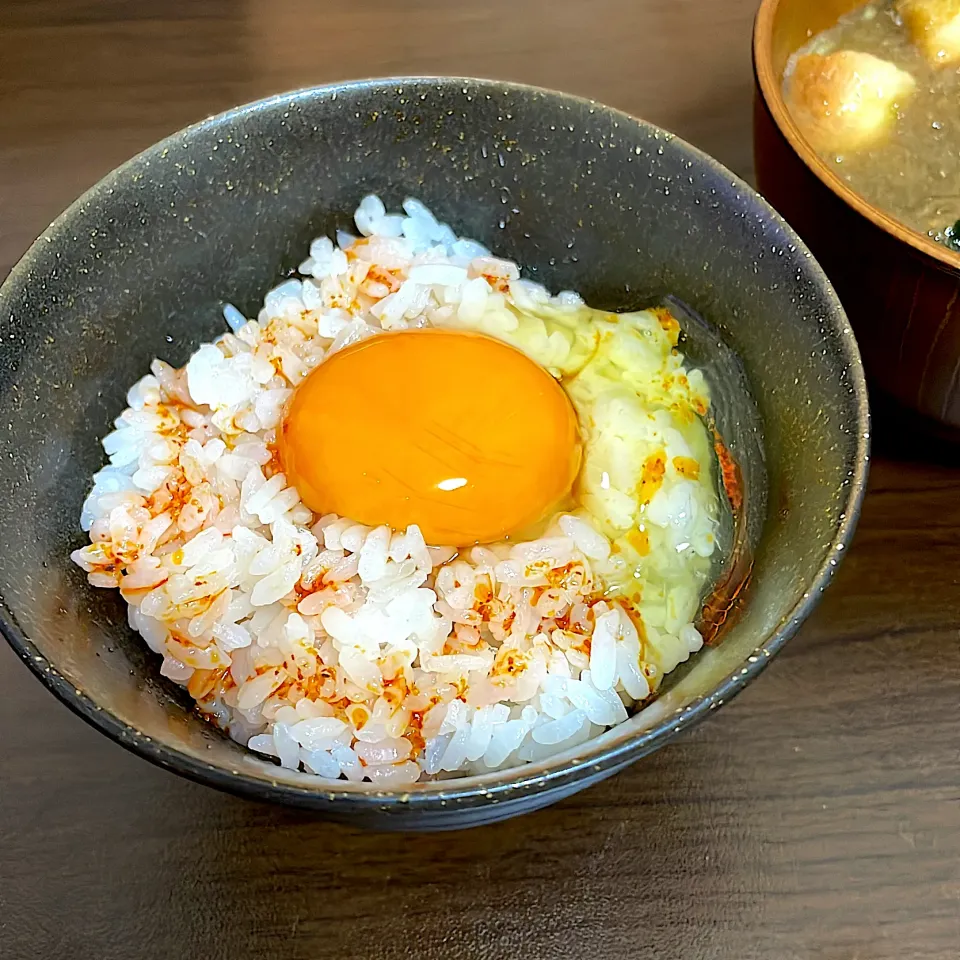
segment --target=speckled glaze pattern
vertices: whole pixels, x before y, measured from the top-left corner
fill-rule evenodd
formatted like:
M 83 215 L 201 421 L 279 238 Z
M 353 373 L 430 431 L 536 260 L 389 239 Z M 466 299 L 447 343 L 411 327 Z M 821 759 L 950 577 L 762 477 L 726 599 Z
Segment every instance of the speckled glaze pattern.
M 710 158 L 657 128 L 591 102 L 518 85 L 461 79 L 409 79 L 362 82 L 302 91 L 244 106 L 188 128 L 126 163 L 81 198 L 39 238 L 0 289 L 0 465 L 8 494 L 0 503 L 4 537 L 0 547 L 0 628 L 24 661 L 66 704 L 122 745 L 187 777 L 241 794 L 299 805 L 333 818 L 384 829 L 443 829 L 497 820 L 546 805 L 596 782 L 658 747 L 735 696 L 786 642 L 818 600 L 852 536 L 865 484 L 869 426 L 866 394 L 856 343 L 835 295 L 800 240 L 753 191 Z M 123 406 L 124 393 L 155 355 L 182 364 L 199 343 L 221 333 L 224 300 L 253 314 L 265 290 L 294 268 L 312 236 L 346 225 L 359 197 L 373 190 L 395 205 L 406 195 L 418 195 L 459 231 L 522 263 L 528 275 L 554 289 L 574 288 L 598 307 L 629 310 L 674 294 L 700 313 L 742 360 L 762 423 L 769 498 L 748 603 L 721 645 L 698 656 L 657 703 L 604 736 L 544 763 L 463 780 L 417 785 L 405 793 L 381 793 L 350 783 L 327 784 L 263 763 L 196 718 L 181 690 L 159 677 L 156 659 L 129 630 L 118 595 L 90 588 L 67 556 L 83 539 L 76 522 L 90 477 L 103 461 L 98 441 Z

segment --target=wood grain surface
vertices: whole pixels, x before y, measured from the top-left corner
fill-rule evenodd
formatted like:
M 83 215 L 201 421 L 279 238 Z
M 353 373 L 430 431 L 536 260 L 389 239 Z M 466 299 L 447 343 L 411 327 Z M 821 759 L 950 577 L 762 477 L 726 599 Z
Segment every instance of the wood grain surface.
M 886 412 L 877 423 L 882 441 L 856 543 L 824 603 L 775 664 L 734 703 L 663 751 L 615 778 L 545 812 L 475 831 L 434 836 L 372 836 L 325 824 L 299 813 L 233 799 L 155 769 L 94 733 L 45 692 L 4 646 L 0 651 L 0 958 L 23 958 L 312 958 L 661 958 L 673 960 L 956 960 L 960 948 L 960 471 L 929 444 L 902 437 Z M 236 103 L 297 86 L 363 75 L 433 73 L 486 75 L 558 87 L 608 102 L 675 130 L 744 175 L 750 175 L 750 0 L 491 0 L 476 6 L 449 0 L 236 0 L 166 0 L 0 0 L 0 268 L 5 273 L 36 234 L 78 193 L 132 153 L 184 124 Z

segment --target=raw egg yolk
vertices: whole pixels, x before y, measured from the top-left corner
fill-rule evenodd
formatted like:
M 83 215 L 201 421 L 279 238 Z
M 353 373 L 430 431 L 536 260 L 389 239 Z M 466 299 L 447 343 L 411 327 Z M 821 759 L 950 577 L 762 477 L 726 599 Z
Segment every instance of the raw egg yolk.
M 576 417 L 571 402 L 558 382 L 536 363 L 510 345 L 479 334 L 432 329 L 386 333 L 347 347 L 327 358 L 295 389 L 282 426 L 278 447 L 284 470 L 307 506 L 317 513 L 335 513 L 368 525 L 386 525 L 399 530 L 416 523 L 429 544 L 459 546 L 497 541 L 521 532 L 537 522 L 569 492 L 580 464 L 580 447 Z

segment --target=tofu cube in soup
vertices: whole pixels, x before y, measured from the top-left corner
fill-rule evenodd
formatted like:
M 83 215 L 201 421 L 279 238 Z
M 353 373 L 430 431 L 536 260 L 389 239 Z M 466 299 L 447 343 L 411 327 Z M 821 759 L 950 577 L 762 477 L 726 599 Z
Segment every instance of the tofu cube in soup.
M 911 36 L 914 43 L 929 62 L 934 65 L 944 65 L 960 61 L 960 0 L 898 0 L 896 8 Z
M 917 85 L 912 76 L 889 62 L 869 54 L 850 50 L 841 50 L 827 55 L 807 54 L 797 59 L 787 83 L 787 94 L 792 113 L 804 135 L 819 152 L 841 153 L 860 150 L 879 142 L 888 134 L 896 119 L 897 107 L 911 95 Z

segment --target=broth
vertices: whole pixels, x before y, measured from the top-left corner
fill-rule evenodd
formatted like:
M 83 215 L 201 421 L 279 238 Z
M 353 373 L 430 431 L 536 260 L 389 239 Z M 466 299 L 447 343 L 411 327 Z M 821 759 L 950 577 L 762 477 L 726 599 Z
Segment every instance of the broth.
M 842 17 L 835 26 L 815 36 L 792 57 L 785 74 L 785 97 L 792 112 L 797 115 L 790 96 L 790 79 L 799 58 L 807 54 L 830 54 L 844 49 L 871 54 L 909 73 L 917 83 L 914 92 L 893 107 L 896 113 L 884 138 L 861 149 L 841 152 L 820 149 L 820 155 L 831 162 L 834 172 L 867 200 L 914 229 L 960 251 L 960 89 L 960 63 L 932 65 L 914 43 L 891 0 L 875 0 Z

